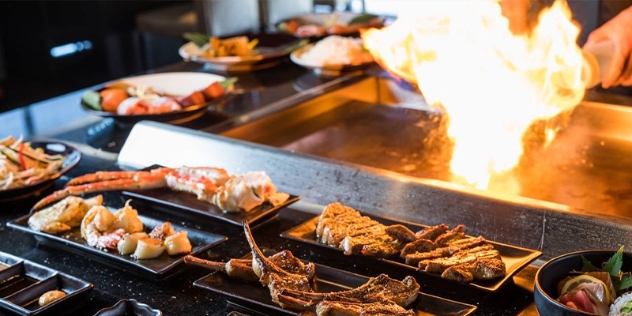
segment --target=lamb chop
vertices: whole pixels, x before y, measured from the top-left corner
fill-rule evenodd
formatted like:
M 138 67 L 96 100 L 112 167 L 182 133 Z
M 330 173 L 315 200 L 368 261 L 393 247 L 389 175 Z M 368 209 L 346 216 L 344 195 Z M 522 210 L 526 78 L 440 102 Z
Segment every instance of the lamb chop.
M 323 301 L 318 303 L 316 310 L 316 315 L 319 316 L 413 316 L 417 314 L 414 311 L 406 309 L 394 303 L 390 302 L 357 303 L 331 301 Z
M 185 264 L 202 267 L 210 270 L 222 272 L 233 278 L 237 278 L 247 281 L 258 281 L 259 277 L 254 272 L 252 268 L 252 259 L 231 259 L 227 262 L 218 262 L 206 260 L 189 255 L 184 258 Z M 308 279 L 313 279 L 315 272 L 315 267 L 313 263 L 304 264 L 301 260 L 293 256 L 291 252 L 287 250 L 283 250 L 269 257 L 270 261 L 288 272 L 307 276 Z
M 280 267 L 265 256 L 256 244 L 252 235 L 248 222 L 244 221 L 243 223 L 245 234 L 252 252 L 252 271 L 259 277 L 259 281 L 265 286 L 268 286 L 273 302 L 279 304 L 282 308 L 286 308 L 285 304 L 279 301 L 279 294 L 284 290 L 289 289 L 307 292 L 312 292 L 312 286 L 309 278 L 305 275 L 293 273 L 287 271 Z
M 385 274 L 380 274 L 379 276 L 370 278 L 368 282 L 356 288 L 344 291 L 325 293 L 313 293 L 297 291 L 289 289 L 284 290 L 279 299 L 285 302 L 289 305 L 293 305 L 296 309 L 307 310 L 312 308 L 320 301 L 330 301 L 360 303 L 385 302 L 393 302 L 398 305 L 403 306 L 407 306 L 417 299 L 420 286 L 413 277 L 407 276 L 401 281 L 396 280 L 389 277 Z

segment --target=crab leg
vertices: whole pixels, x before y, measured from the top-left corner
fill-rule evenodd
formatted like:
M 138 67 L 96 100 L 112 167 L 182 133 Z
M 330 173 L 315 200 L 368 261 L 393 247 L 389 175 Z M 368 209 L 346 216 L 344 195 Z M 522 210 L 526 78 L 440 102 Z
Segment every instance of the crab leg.
M 142 175 L 133 179 L 124 179 L 104 181 L 73 186 L 69 186 L 61 190 L 55 192 L 45 197 L 33 206 L 33 210 L 36 211 L 50 204 L 58 201 L 68 196 L 73 195 L 77 196 L 86 193 L 101 192 L 123 190 L 132 190 L 149 189 L 166 187 L 166 181 L 163 175 L 153 175 L 149 173 L 145 173 Z
M 136 179 L 140 177 L 155 175 L 161 175 L 163 176 L 174 170 L 170 168 L 159 168 L 148 171 L 101 171 L 94 173 L 83 175 L 70 180 L 67 184 L 67 186 L 72 186 L 87 183 L 99 182 L 104 181 L 110 180 L 125 179 Z

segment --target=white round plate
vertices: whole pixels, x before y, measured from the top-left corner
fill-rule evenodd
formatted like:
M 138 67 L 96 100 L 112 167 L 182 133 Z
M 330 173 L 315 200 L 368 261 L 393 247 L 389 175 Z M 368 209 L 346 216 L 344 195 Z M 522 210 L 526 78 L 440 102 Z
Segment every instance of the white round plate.
M 110 85 L 123 82 L 124 83 L 136 86 L 152 86 L 160 89 L 166 94 L 176 96 L 185 96 L 195 91 L 203 89 L 215 82 L 224 80 L 227 78 L 222 76 L 208 73 L 186 72 L 169 72 L 144 75 L 119 79 L 107 83 L 94 89 L 96 92 L 106 88 Z M 202 116 L 210 105 L 221 101 L 225 97 L 221 97 L 215 100 L 196 105 L 188 106 L 176 111 L 154 114 L 128 115 L 123 115 L 111 112 L 94 109 L 88 106 L 82 101 L 80 102 L 83 110 L 91 114 L 103 117 L 112 118 L 120 122 L 133 123 L 143 120 L 151 120 L 155 121 L 176 123 L 185 122 Z
M 347 72 L 355 71 L 364 69 L 373 64 L 375 62 L 372 60 L 360 63 L 346 64 L 322 64 L 307 60 L 301 58 L 302 54 L 306 52 L 316 44 L 310 44 L 296 50 L 290 54 L 290 59 L 295 63 L 301 66 L 312 70 L 316 74 L 320 76 L 328 77 L 332 77 L 339 76 L 344 73 Z
M 205 64 L 206 69 L 213 70 L 231 72 L 239 72 L 257 70 L 267 68 L 279 64 L 282 57 L 286 56 L 293 50 L 307 43 L 287 34 L 260 34 L 248 36 L 252 39 L 255 38 L 259 40 L 259 44 L 254 48 L 259 54 L 251 56 L 229 56 L 212 58 L 203 55 L 209 44 L 199 47 L 192 42 L 188 42 L 179 48 L 179 55 L 186 61 L 191 61 Z

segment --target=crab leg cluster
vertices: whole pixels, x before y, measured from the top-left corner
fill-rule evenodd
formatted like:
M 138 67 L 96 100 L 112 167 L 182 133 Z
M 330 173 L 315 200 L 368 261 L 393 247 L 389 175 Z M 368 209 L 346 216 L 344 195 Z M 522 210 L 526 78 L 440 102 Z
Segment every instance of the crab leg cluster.
M 70 180 L 64 189 L 54 192 L 36 203 L 32 210 L 39 210 L 66 197 L 90 193 L 125 190 L 140 190 L 160 188 L 166 188 L 195 194 L 198 199 L 214 204 L 229 212 L 249 211 L 264 202 L 269 201 L 273 204 L 284 201 L 290 196 L 284 193 L 278 193 L 270 178 L 263 172 L 250 172 L 240 175 L 230 175 L 225 169 L 210 167 L 183 167 L 176 168 L 159 168 L 146 171 L 118 171 L 108 172 L 102 171 L 81 176 Z

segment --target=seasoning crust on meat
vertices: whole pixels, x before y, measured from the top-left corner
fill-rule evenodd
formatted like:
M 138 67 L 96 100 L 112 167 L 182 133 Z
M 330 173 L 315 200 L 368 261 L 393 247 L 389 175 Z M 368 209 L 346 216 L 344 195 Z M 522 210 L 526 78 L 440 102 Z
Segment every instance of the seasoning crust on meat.
M 336 201 L 326 206 L 319 218 L 316 229 L 316 236 L 319 242 L 343 250 L 345 255 L 358 254 L 386 258 L 399 258 L 409 265 L 416 266 L 419 270 L 440 275 L 444 278 L 464 282 L 471 282 L 477 280 L 490 280 L 504 277 L 506 273 L 506 267 L 498 251 L 483 236 L 473 237 L 465 235 L 465 225 L 459 225 L 451 229 L 445 224 L 441 224 L 416 232 L 401 224 L 387 226 L 376 221 L 352 208 Z

